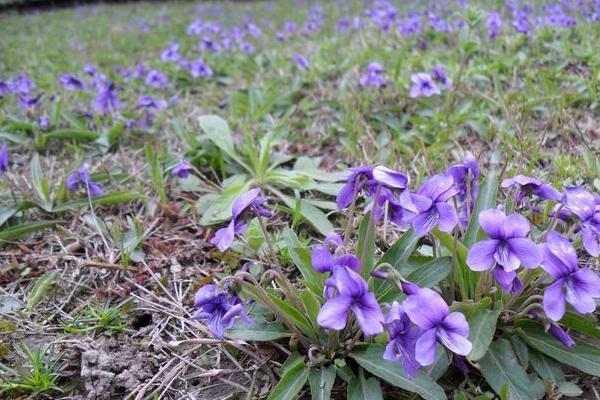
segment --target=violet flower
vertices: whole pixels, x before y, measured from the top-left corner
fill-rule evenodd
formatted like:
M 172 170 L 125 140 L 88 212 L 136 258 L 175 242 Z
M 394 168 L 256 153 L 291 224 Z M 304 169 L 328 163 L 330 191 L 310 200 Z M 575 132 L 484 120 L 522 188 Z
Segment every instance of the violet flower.
M 410 76 L 413 83 L 410 89 L 409 96 L 413 98 L 424 97 L 428 97 L 441 94 L 440 90 L 435 83 L 431 75 L 426 73 L 417 73 Z
M 103 195 L 104 193 L 101 187 L 98 183 L 94 182 L 89 173 L 89 164 L 83 163 L 78 171 L 73 172 L 67 177 L 66 182 L 66 186 L 69 190 L 73 191 L 77 191 L 80 187 L 84 188 L 89 195 L 94 197 Z
M 115 111 L 120 108 L 121 108 L 121 104 L 117 98 L 115 91 L 115 86 L 112 81 L 108 81 L 102 84 L 101 84 L 98 90 L 97 96 L 94 102 L 94 108 L 100 113 L 104 114 L 108 114 Z
M 207 65 L 206 65 L 202 59 L 198 59 L 190 63 L 189 68 L 190 75 L 195 78 L 200 77 L 213 77 L 213 70 Z
M 0 99 L 1 99 L 8 93 L 10 93 L 10 89 L 9 85 L 5 82 L 1 80 L 0 81 Z
M 419 328 L 413 325 L 410 319 L 398 302 L 393 301 L 385 320 L 384 325 L 389 335 L 389 340 L 384 353 L 383 358 L 389 361 L 396 362 L 400 362 L 407 376 L 411 379 L 415 377 L 420 366 L 416 359 L 416 342 L 420 332 Z
M 8 146 L 5 142 L 0 148 L 0 177 L 5 174 L 8 170 L 9 164 L 9 153 Z
M 29 79 L 26 75 L 20 75 L 7 82 L 11 92 L 19 95 L 24 96 L 29 95 L 32 90 L 36 87 L 35 83 Z
M 459 312 L 450 312 L 448 306 L 438 293 L 430 289 L 422 288 L 414 295 L 409 295 L 403 303 L 404 310 L 414 324 L 421 328 L 416 341 L 415 352 L 415 359 L 423 366 L 432 365 L 436 359 L 436 342 L 440 343 L 455 354 L 466 356 L 471 352 L 472 344 L 468 339 L 469 333 L 469 326 L 464 315 Z
M 553 323 L 550 326 L 549 331 L 555 338 L 561 342 L 565 347 L 570 348 L 575 347 L 576 343 L 568 333 L 562 328 L 558 325 Z
M 458 218 L 455 207 L 447 202 L 448 200 L 457 194 L 457 190 L 454 186 L 454 182 L 452 176 L 448 174 L 438 174 L 429 178 L 423 183 L 415 194 L 406 193 L 400 200 L 400 204 L 406 213 L 405 221 L 411 223 L 413 228 L 418 236 L 424 236 L 428 233 L 437 225 L 441 231 L 448 232 L 452 231 L 458 222 Z
M 348 313 L 350 310 L 353 312 L 360 327 L 365 336 L 370 336 L 377 335 L 383 332 L 383 327 L 384 317 L 373 293 L 369 292 L 367 284 L 361 276 L 356 272 L 347 268 L 338 268 L 334 274 L 325 282 L 327 286 L 335 291 L 335 296 L 331 296 L 322 307 L 318 314 L 317 319 L 318 324 L 324 328 L 334 330 L 342 330 L 346 326 Z
M 223 252 L 227 250 L 232 244 L 236 234 L 241 234 L 245 232 L 248 227 L 248 221 L 244 221 L 243 217 L 248 210 L 253 218 L 263 216 L 269 218 L 272 214 L 269 210 L 262 206 L 266 202 L 266 198 L 259 197 L 260 192 L 260 188 L 254 188 L 236 198 L 232 207 L 232 219 L 227 227 L 218 230 L 210 242 L 215 245 Z
M 74 76 L 69 74 L 65 74 L 60 77 L 60 82 L 66 90 L 74 91 L 77 90 L 85 90 L 86 86 L 83 81 Z
M 565 190 L 565 210 L 576 215 L 582 221 L 580 232 L 582 236 L 585 250 L 594 257 L 600 256 L 600 207 L 597 203 L 594 195 L 582 187 L 572 187 Z
M 355 167 L 349 168 L 349 174 L 346 180 L 346 184 L 342 187 L 338 193 L 336 200 L 338 210 L 341 210 L 347 207 L 352 202 L 355 191 L 358 194 L 364 191 L 369 195 L 373 194 L 378 182 L 374 181 L 373 171 L 373 167 L 369 166 L 361 166 L 359 167 Z
M 158 110 L 165 108 L 167 104 L 165 100 L 162 99 L 158 100 L 154 100 L 151 96 L 143 95 L 138 100 L 136 104 L 136 108 L 154 108 Z
M 292 57 L 293 62 L 301 69 L 308 70 L 310 69 L 310 65 L 309 61 L 305 57 L 301 55 L 296 53 Z
M 557 201 L 563 198 L 561 193 L 550 185 L 543 184 L 541 181 L 535 178 L 522 175 L 518 175 L 504 180 L 500 185 L 504 188 L 515 186 L 518 188 L 517 194 L 515 199 L 518 204 L 522 204 L 525 197 L 531 195 L 535 195 L 543 199 Z
M 454 186 L 457 192 L 456 196 L 461 206 L 461 211 L 459 214 L 459 222 L 463 228 L 467 226 L 470 215 L 477 199 L 479 188 L 479 167 L 477 161 L 469 152 L 465 156 L 462 164 L 454 165 L 448 168 L 447 173 L 452 176 Z
M 176 164 L 172 170 L 172 176 L 175 176 L 181 178 L 187 178 L 189 175 L 193 170 L 193 168 L 190 163 L 186 160 L 181 160 Z
M 495 209 L 486 209 L 479 214 L 479 223 L 490 239 L 478 242 L 468 251 L 467 264 L 472 271 L 485 271 L 493 268 L 493 276 L 505 292 L 516 293 L 522 289 L 522 284 L 516 271 L 521 265 L 531 269 L 536 267 L 541 263 L 542 255 L 539 248 L 531 239 L 527 238 L 530 229 L 530 225 L 526 218 L 516 214 L 505 215 L 502 211 Z
M 168 80 L 165 74 L 160 71 L 156 69 L 152 69 L 154 70 L 149 71 L 145 79 L 145 83 L 149 86 L 156 89 L 160 89 L 164 88 L 168 86 Z
M 367 65 L 366 73 L 360 77 L 359 82 L 360 86 L 363 87 L 369 86 L 386 87 L 387 81 L 384 76 L 385 70 L 382 65 L 376 62 L 372 62 Z
M 232 295 L 225 291 L 218 291 L 215 284 L 209 284 L 202 287 L 196 292 L 194 306 L 199 309 L 191 318 L 195 320 L 202 320 L 206 321 L 207 329 L 218 339 L 223 339 L 225 331 L 233 326 L 235 318 L 238 317 L 247 325 L 251 324 L 252 320 L 244 313 L 239 297 Z
M 166 63 L 167 62 L 176 62 L 180 59 L 179 50 L 180 47 L 178 43 L 175 42 L 170 44 L 168 48 L 164 50 L 161 54 L 161 58 L 162 62 Z
M 564 316 L 566 302 L 570 303 L 579 313 L 592 313 L 596 307 L 594 299 L 600 297 L 600 277 L 589 268 L 579 268 L 576 252 L 569 240 L 555 231 L 551 231 L 548 235 L 546 243 L 541 246 L 543 255 L 542 268 L 556 280 L 545 289 L 543 302 L 545 312 L 551 320 L 558 321 Z
M 444 69 L 439 66 L 437 66 L 433 68 L 431 72 L 431 76 L 434 81 L 438 82 L 442 85 L 448 89 L 452 88 L 453 84 L 452 80 L 449 78 L 447 76 Z
M 41 100 L 42 94 L 40 94 L 36 96 L 30 96 L 26 95 L 24 96 L 20 96 L 18 101 L 19 105 L 21 108 L 29 110 L 34 108 L 40 105 L 42 101 Z
M 493 40 L 501 34 L 502 28 L 502 20 L 498 12 L 493 11 L 489 13 L 488 17 L 486 22 L 488 31 L 488 39 Z

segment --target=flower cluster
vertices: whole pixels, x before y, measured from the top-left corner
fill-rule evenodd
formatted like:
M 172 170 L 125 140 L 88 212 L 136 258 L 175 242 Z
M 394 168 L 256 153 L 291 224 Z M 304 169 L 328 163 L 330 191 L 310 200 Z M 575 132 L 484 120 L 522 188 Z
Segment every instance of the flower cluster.
M 223 339 L 225 330 L 232 327 L 236 317 L 239 317 L 245 324 L 251 324 L 252 320 L 245 314 L 240 300 L 238 296 L 231 294 L 227 291 L 219 290 L 215 284 L 208 284 L 203 286 L 196 292 L 195 296 L 194 307 L 198 309 L 191 318 L 197 320 L 201 320 L 205 321 L 208 329 L 217 339 Z
M 100 185 L 94 181 L 91 177 L 89 173 L 89 164 L 85 163 L 81 165 L 78 171 L 72 173 L 67 177 L 66 182 L 67 189 L 72 191 L 76 191 L 82 188 L 91 196 L 99 196 L 104 194 L 104 192 Z

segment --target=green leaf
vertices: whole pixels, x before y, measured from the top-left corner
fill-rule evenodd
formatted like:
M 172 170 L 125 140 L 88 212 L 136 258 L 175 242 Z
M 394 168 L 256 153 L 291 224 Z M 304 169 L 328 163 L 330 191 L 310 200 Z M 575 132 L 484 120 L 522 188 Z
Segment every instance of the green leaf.
M 468 250 L 462 243 L 449 234 L 441 231 L 436 228 L 431 232 L 451 254 L 454 254 L 456 245 L 456 262 L 455 277 L 462 299 L 467 299 L 472 298 L 475 293 L 481 273 L 478 273 L 469 269 L 466 263 Z
M 508 393 L 511 400 L 530 400 L 536 398 L 532 390 L 532 386 L 526 371 L 519 363 L 511 345 L 506 339 L 499 339 L 491 344 L 488 351 L 484 357 L 479 360 L 480 370 L 485 379 L 500 396 L 506 384 Z
M 317 231 L 323 235 L 333 232 L 334 228 L 333 226 L 324 213 L 314 206 L 302 198 L 300 201 L 300 210 L 302 215 Z M 292 197 L 285 195 L 278 191 L 274 191 L 283 201 L 287 207 L 294 209 L 296 205 L 296 199 Z
M 315 329 L 319 329 L 317 321 L 317 317 L 319 310 L 320 312 L 321 304 L 316 294 L 310 290 L 301 290 L 303 291 L 298 291 L 299 297 L 303 303 L 304 309 L 308 318 L 312 324 Z
M 335 381 L 336 375 L 336 367 L 332 365 L 329 366 L 311 369 L 308 377 L 311 390 L 312 400 L 329 400 L 331 396 L 331 391 Z
M 584 334 L 584 335 L 600 339 L 600 327 L 597 322 L 595 318 L 587 315 L 580 314 L 576 312 L 571 311 L 567 311 L 564 316 L 560 321 L 561 325 Z
M 54 282 L 59 273 L 58 269 L 46 273 L 37 279 L 31 290 L 28 294 L 27 299 L 27 307 L 29 311 L 33 310 L 43 297 L 48 291 Z
M 232 135 L 228 123 L 222 118 L 216 115 L 205 115 L 198 118 L 198 122 L 201 128 L 208 137 L 211 142 L 213 143 L 226 154 L 241 165 L 248 169 L 242 161 L 236 151 Z
M 315 332 L 312 326 L 302 311 L 297 309 L 288 302 L 280 298 L 274 294 L 267 292 L 267 294 L 272 301 L 282 310 L 292 323 L 300 329 L 304 333 L 309 336 L 313 337 L 315 336 Z
M 411 228 L 403 234 L 383 255 L 376 264 L 388 263 L 399 270 L 409 257 L 417 245 L 420 239 L 416 234 L 412 228 Z
M 97 140 L 100 135 L 96 132 L 91 131 L 87 130 L 75 129 L 61 129 L 46 133 L 44 138 L 50 139 L 73 140 L 77 142 L 84 142 Z
M 12 241 L 20 238 L 31 233 L 46 229 L 62 222 L 63 221 L 57 220 L 48 220 L 44 221 L 40 221 L 28 223 L 12 226 L 0 231 L 0 240 L 8 241 Z
M 530 361 L 532 366 L 541 378 L 547 381 L 558 384 L 558 383 L 566 381 L 565 380 L 564 374 L 559 364 L 550 358 L 544 355 L 537 351 L 531 349 L 530 354 Z
M 309 372 L 309 368 L 305 364 L 304 359 L 300 358 L 290 366 L 282 376 L 279 382 L 273 389 L 268 399 L 271 400 L 291 400 L 296 399 L 298 394 L 305 384 L 308 378 Z
M 558 391 L 565 396 L 570 397 L 579 397 L 583 393 L 582 389 L 578 387 L 575 383 L 571 382 L 562 382 L 558 387 Z
M 88 206 L 90 202 L 95 206 L 99 205 L 106 206 L 125 204 L 140 198 L 140 194 L 132 191 L 119 191 L 115 192 L 111 192 L 104 195 L 90 198 L 86 197 L 66 202 L 63 203 L 54 207 L 52 211 L 55 212 L 62 212 L 74 209 L 82 208 Z
M 225 336 L 230 339 L 237 339 L 247 341 L 271 341 L 292 336 L 291 334 L 284 325 L 279 322 L 268 322 L 263 318 L 259 316 L 253 316 L 252 319 L 253 323 L 249 325 L 244 324 L 240 319 L 236 320 L 233 326 L 225 332 Z
M 585 343 L 577 342 L 577 345 L 571 348 L 567 348 L 560 343 L 557 339 L 544 333 L 541 327 L 525 327 L 517 329 L 518 334 L 533 348 L 550 357 L 560 362 L 571 366 L 591 375 L 600 376 L 600 350 L 596 347 L 591 346 Z
M 472 350 L 467 357 L 469 360 L 474 361 L 478 360 L 484 356 L 488 350 L 488 348 L 493 339 L 494 334 L 496 330 L 496 324 L 499 316 L 502 311 L 502 306 L 499 302 L 495 304 L 495 309 L 489 309 L 491 302 L 489 298 L 485 298 L 480 303 L 468 320 L 471 328 L 470 331 L 469 339 L 473 345 Z
M 441 378 L 447 370 L 450 365 L 450 360 L 448 354 L 445 350 L 441 344 L 437 344 L 436 359 L 433 365 L 429 366 L 423 371 L 434 380 Z
M 369 235 L 368 231 L 372 214 L 373 213 L 369 212 L 364 215 L 359 227 L 358 241 L 356 247 L 356 257 L 363 261 L 361 266 L 364 279 L 368 279 L 373 268 L 375 247 L 375 228 L 373 225 L 370 237 L 366 237 Z M 363 251 L 366 253 L 363 256 Z
M 463 238 L 463 244 L 469 249 L 477 240 L 477 235 L 480 227 L 479 222 L 479 213 L 484 210 L 495 207 L 497 199 L 498 178 L 499 152 L 493 152 L 487 176 L 480 188 L 476 200 L 467 229 Z
M 219 194 L 209 193 L 198 200 L 197 207 L 202 216 L 200 222 L 202 225 L 207 226 L 217 224 L 231 218 L 232 214 L 231 208 L 236 198 L 247 191 L 250 187 L 251 183 L 246 175 L 235 175 L 223 182 L 223 191 Z M 207 199 L 210 201 L 205 201 Z
M 366 370 L 375 375 L 400 388 L 420 395 L 426 400 L 445 400 L 446 396 L 443 389 L 431 378 L 420 371 L 415 378 L 409 379 L 400 365 L 383 359 L 384 347 L 377 344 L 371 344 L 364 346 L 358 346 L 348 355 Z
M 41 166 L 38 153 L 34 153 L 32 157 L 30 165 L 31 171 L 32 183 L 37 194 L 42 203 L 41 207 L 48 211 L 53 207 L 50 201 L 50 190 L 49 185 L 47 180 L 44 176 Z
M 382 392 L 379 380 L 375 377 L 371 377 L 367 379 L 364 378 L 364 373 L 362 375 L 351 380 L 347 388 L 347 400 L 383 400 Z
M 303 276 L 305 283 L 305 285 L 317 295 L 321 297 L 323 290 L 323 283 L 326 277 L 322 274 L 320 274 L 312 267 L 311 258 L 311 251 L 309 248 L 302 246 L 296 234 L 293 230 L 286 228 L 283 233 L 283 236 L 287 245 L 288 252 L 293 262 Z

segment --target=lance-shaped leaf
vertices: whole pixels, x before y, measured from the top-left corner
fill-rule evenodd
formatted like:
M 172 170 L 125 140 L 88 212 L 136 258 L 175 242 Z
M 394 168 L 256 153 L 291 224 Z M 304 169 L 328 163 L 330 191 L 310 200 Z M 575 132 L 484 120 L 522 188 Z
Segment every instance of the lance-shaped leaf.
M 304 358 L 299 358 L 290 365 L 288 365 L 278 384 L 274 387 L 268 399 L 271 400 L 288 400 L 295 399 L 307 381 L 309 374 L 309 368 L 305 363 Z
M 336 375 L 336 367 L 332 365 L 311 369 L 309 376 L 309 381 L 311 389 L 312 400 L 329 400 L 331 397 L 331 391 L 335 381 Z

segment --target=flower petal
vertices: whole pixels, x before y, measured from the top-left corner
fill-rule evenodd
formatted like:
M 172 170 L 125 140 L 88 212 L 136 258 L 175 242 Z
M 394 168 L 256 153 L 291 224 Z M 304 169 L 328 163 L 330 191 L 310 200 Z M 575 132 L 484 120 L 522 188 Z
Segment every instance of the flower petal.
M 565 311 L 565 298 L 563 289 L 564 283 L 564 279 L 559 279 L 545 289 L 543 301 L 544 310 L 547 316 L 551 319 L 555 321 L 559 321 L 564 315 Z
M 433 364 L 436 358 L 436 339 L 437 341 L 436 329 L 429 329 L 422 333 L 421 336 L 417 339 L 415 349 L 415 357 L 418 362 L 423 366 L 427 366 Z
M 583 187 L 570 187 L 565 190 L 565 196 L 566 208 L 570 211 L 574 213 L 583 221 L 591 218 L 595 211 L 596 206 L 594 196 Z
M 249 190 L 235 199 L 232 207 L 232 211 L 233 219 L 236 220 L 252 203 L 258 196 L 260 192 L 260 188 L 255 188 L 250 190 Z
M 234 240 L 235 234 L 235 223 L 232 219 L 229 224 L 226 228 L 222 228 L 217 231 L 214 236 L 209 242 L 217 246 L 221 252 L 224 252 L 230 247 Z
M 426 196 L 434 202 L 447 191 L 452 187 L 453 183 L 453 179 L 451 175 L 447 174 L 436 174 L 423 182 L 419 189 L 417 193 L 420 195 Z
M 460 312 L 452 312 L 446 316 L 442 324 L 443 328 L 447 331 L 459 334 L 459 335 L 467 337 L 469 334 L 469 326 L 464 314 Z
M 467 259 L 467 264 L 472 271 L 483 271 L 491 269 L 495 263 L 494 255 L 497 249 L 499 243 L 498 240 L 492 239 L 481 241 L 473 245 L 468 254 Z
M 438 293 L 430 289 L 422 288 L 416 295 L 409 295 L 403 304 L 404 310 L 414 324 L 424 329 L 430 329 L 440 324 L 449 313 L 448 306 Z
M 417 236 L 421 237 L 426 235 L 435 227 L 439 220 L 439 215 L 437 210 L 434 206 L 427 211 L 422 212 L 417 215 L 413 220 L 412 225 L 414 229 Z
M 348 311 L 352 303 L 352 298 L 347 296 L 338 295 L 337 297 L 328 300 L 322 307 L 318 314 L 317 319 L 318 324 L 324 328 L 335 330 L 342 330 L 346 325 Z
M 592 256 L 597 258 L 600 254 L 600 245 L 592 228 L 588 227 L 584 227 L 581 231 L 583 241 L 584 249 Z
M 444 232 L 448 232 L 452 231 L 458 222 L 458 218 L 455 207 L 447 203 L 439 202 L 435 204 L 439 217 L 439 229 Z
M 355 182 L 352 180 L 344 185 L 340 190 L 337 195 L 336 202 L 337 206 L 337 210 L 341 210 L 347 207 L 352 201 L 354 193 L 354 188 Z
M 596 304 L 593 298 L 582 286 L 578 285 L 578 282 L 570 278 L 565 286 L 566 287 L 565 296 L 566 301 L 570 303 L 574 307 L 577 312 L 584 314 L 590 313 L 594 311 L 596 307 Z
M 367 292 L 351 307 L 358 323 L 365 336 L 372 336 L 377 335 L 383 332 L 383 325 L 384 317 L 379 305 L 373 293 Z
M 464 336 L 458 333 L 445 330 L 446 329 L 439 329 L 437 333 L 437 337 L 440 342 L 447 348 L 454 353 L 465 356 L 471 352 L 472 348 L 472 343 Z
M 503 222 L 504 238 L 520 238 L 524 237 L 528 234 L 530 229 L 530 225 L 527 219 L 521 215 L 515 214 L 509 214 Z
M 333 266 L 334 262 L 334 257 L 327 248 L 323 245 L 319 245 L 314 247 L 311 253 L 311 263 L 313 267 L 317 272 L 321 273 L 330 272 Z
M 333 277 L 335 281 L 335 287 L 342 296 L 347 296 L 355 299 L 360 297 L 369 290 L 368 289 L 367 285 L 361 275 L 354 271 L 344 267 L 336 265 L 333 271 Z
M 521 265 L 527 268 L 535 268 L 539 266 L 542 259 L 542 254 L 538 246 L 531 240 L 527 238 L 511 238 L 513 239 L 508 239 L 507 244 L 510 250 L 520 261 Z
M 554 231 L 548 232 L 546 243 L 541 246 L 542 254 L 543 255 L 542 266 L 547 272 L 556 278 L 559 278 L 577 270 L 578 262 L 576 252 L 569 240 L 562 235 Z
M 593 297 L 600 297 L 600 276 L 595 272 L 590 269 L 586 268 L 581 268 L 571 275 L 571 279 L 574 285 L 576 285 L 578 289 L 584 291 Z
M 373 169 L 373 176 L 375 180 L 379 183 L 387 186 L 392 188 L 403 189 L 407 187 L 409 182 L 409 178 L 405 174 L 391 169 L 383 166 L 378 166 Z
M 487 209 L 480 212 L 479 217 L 479 223 L 482 228 L 491 239 L 503 239 L 504 237 L 503 225 L 506 218 L 504 213 L 496 209 Z

